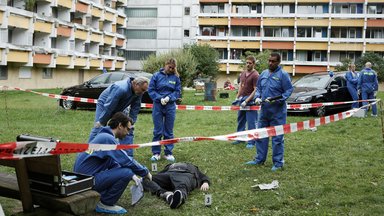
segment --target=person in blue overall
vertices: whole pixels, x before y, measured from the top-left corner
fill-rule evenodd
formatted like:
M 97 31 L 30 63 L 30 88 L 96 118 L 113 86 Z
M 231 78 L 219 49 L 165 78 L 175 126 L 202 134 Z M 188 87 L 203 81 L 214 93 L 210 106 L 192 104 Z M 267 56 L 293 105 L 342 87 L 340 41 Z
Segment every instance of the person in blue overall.
M 346 74 L 345 77 L 347 81 L 347 87 L 350 94 L 354 102 L 358 100 L 358 94 L 357 87 L 359 75 L 359 73 L 355 71 L 355 64 L 351 63 L 349 66 L 349 70 Z M 355 102 L 352 104 L 352 108 L 357 108 L 359 107 L 359 103 L 357 102 Z
M 176 100 L 180 98 L 181 92 L 181 84 L 180 80 L 179 75 L 176 69 L 177 65 L 176 59 L 172 58 L 165 62 L 165 67 L 160 69 L 160 71 L 156 72 L 152 77 L 149 85 L 148 92 L 153 101 L 152 117 L 154 126 L 153 135 L 153 141 L 158 141 L 162 139 L 170 139 L 175 137 L 173 131 L 176 114 Z M 172 151 L 174 147 L 173 143 L 165 146 L 164 153 L 164 158 L 171 162 L 175 161 Z M 152 146 L 152 154 L 151 161 L 156 161 L 160 160 L 161 146 Z
M 272 53 L 269 58 L 269 69 L 263 71 L 258 80 L 257 85 L 257 89 L 255 95 L 255 104 L 261 104 L 260 114 L 258 124 L 258 128 L 262 128 L 286 124 L 287 110 L 286 100 L 292 93 L 293 87 L 288 73 L 283 70 L 281 66 L 279 66 L 281 59 L 280 54 L 276 53 Z M 282 168 L 284 164 L 284 135 L 280 135 L 272 137 L 272 162 L 273 160 L 272 172 Z M 248 165 L 262 165 L 266 160 L 268 149 L 269 137 L 265 138 L 259 139 L 256 140 L 256 151 L 257 153 L 254 160 L 247 162 Z
M 244 108 L 244 107 L 254 105 L 254 97 L 256 90 L 256 86 L 259 74 L 254 68 L 256 60 L 254 56 L 248 56 L 246 59 L 246 70 L 241 73 L 240 78 L 240 82 L 238 91 L 236 99 L 231 105 L 238 105 Z M 237 132 L 245 131 L 247 123 L 247 130 L 252 130 L 257 128 L 257 124 L 258 112 L 257 110 L 239 110 L 237 118 L 238 125 L 237 126 Z M 246 148 L 251 149 L 255 146 L 255 140 L 251 140 L 247 142 Z M 238 144 L 243 143 L 240 141 L 235 141 L 231 144 Z
M 376 94 L 378 90 L 378 80 L 377 75 L 375 71 L 371 69 L 372 65 L 370 62 L 367 62 L 364 69 L 360 72 L 358 82 L 358 88 L 360 91 L 362 96 L 362 100 L 372 99 L 376 99 Z M 377 117 L 377 105 L 375 104 L 373 105 L 372 106 L 372 112 L 371 116 L 376 117 Z M 368 104 L 368 102 L 363 102 L 363 106 Z M 367 112 L 367 107 L 365 109 Z
M 97 191 L 101 196 L 100 201 L 97 205 L 95 211 L 99 213 L 118 214 L 122 214 L 127 213 L 127 210 L 120 206 L 116 205 L 117 202 L 132 179 L 138 178 L 135 175 L 148 178 L 150 180 L 153 178 L 147 168 L 139 163 L 122 150 L 116 150 L 112 151 L 105 151 L 83 152 L 78 154 L 74 165 L 74 171 L 80 173 L 94 176 L 94 184 L 93 189 Z M 119 143 L 115 138 L 124 138 L 128 133 L 133 121 L 131 119 L 121 112 L 116 112 L 108 122 L 108 126 L 102 127 L 99 130 L 96 136 L 91 140 L 90 144 L 105 144 L 118 145 Z
M 136 122 L 139 111 L 140 110 L 142 94 L 148 89 L 149 79 L 142 77 L 137 77 L 137 78 L 118 81 L 114 83 L 102 92 L 97 101 L 94 124 L 94 126 L 91 131 L 88 141 L 88 143 L 92 140 L 101 129 L 102 127 L 106 125 L 108 120 L 117 112 L 122 112 L 127 109 L 128 105 L 130 107 L 128 115 L 132 118 L 134 123 Z M 132 144 L 134 135 L 133 134 L 133 127 L 127 136 L 119 140 L 120 144 Z M 129 155 L 133 157 L 133 149 L 129 149 L 131 150 L 126 150 Z

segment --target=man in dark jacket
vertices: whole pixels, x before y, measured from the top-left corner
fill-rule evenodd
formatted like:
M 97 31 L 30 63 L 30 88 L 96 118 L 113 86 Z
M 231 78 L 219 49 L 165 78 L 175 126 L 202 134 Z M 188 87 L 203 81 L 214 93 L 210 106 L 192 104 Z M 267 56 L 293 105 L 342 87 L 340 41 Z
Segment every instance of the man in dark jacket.
M 188 163 L 172 163 L 174 164 L 169 164 L 161 171 L 157 174 L 152 176 L 152 181 L 144 180 L 143 185 L 144 189 L 151 192 L 161 198 L 165 200 L 170 206 L 170 208 L 174 209 L 180 207 L 185 201 L 189 193 L 196 188 L 201 188 L 199 189 L 206 192 L 209 188 L 210 182 L 208 177 L 200 171 L 198 167 L 192 164 Z

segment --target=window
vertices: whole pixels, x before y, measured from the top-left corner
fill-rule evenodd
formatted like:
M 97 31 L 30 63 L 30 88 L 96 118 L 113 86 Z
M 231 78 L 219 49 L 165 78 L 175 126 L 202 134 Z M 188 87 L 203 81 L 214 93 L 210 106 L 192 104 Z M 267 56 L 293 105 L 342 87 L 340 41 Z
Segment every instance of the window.
M 110 77 L 109 78 L 108 83 L 113 83 L 117 81 L 119 81 L 123 79 L 123 75 L 118 73 L 112 73 Z
M 42 79 L 52 79 L 53 75 L 53 70 L 50 68 L 43 68 L 42 73 Z
M 125 36 L 126 34 L 127 39 L 156 39 L 157 37 L 157 30 L 151 30 L 133 29 L 128 29 L 124 32 L 126 32 Z
M 20 67 L 19 72 L 19 78 L 24 79 L 28 79 L 32 78 L 31 68 L 29 67 Z
M 125 11 L 128 18 L 156 18 L 157 16 L 157 9 L 155 8 L 126 8 L 126 10 Z
M 0 80 L 7 80 L 8 78 L 8 73 L 7 66 L 0 66 Z
M 127 50 L 126 53 L 125 58 L 128 60 L 141 60 L 146 59 L 149 55 L 157 53 L 154 51 L 141 51 Z
M 189 37 L 190 35 L 190 31 L 188 30 L 184 30 L 184 37 Z
M 186 16 L 190 15 L 190 7 L 185 7 L 184 10 L 184 15 Z
M 202 30 L 202 34 L 200 35 L 207 36 L 216 36 L 216 29 L 213 27 L 203 27 Z

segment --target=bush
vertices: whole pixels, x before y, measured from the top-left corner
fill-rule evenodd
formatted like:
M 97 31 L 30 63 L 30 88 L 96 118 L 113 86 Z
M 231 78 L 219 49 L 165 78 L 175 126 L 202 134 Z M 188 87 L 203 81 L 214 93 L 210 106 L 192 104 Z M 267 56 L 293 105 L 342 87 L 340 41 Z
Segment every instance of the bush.
M 255 69 L 261 74 L 262 71 L 266 69 L 268 69 L 269 65 L 268 62 L 271 52 L 270 50 L 265 50 L 263 51 L 258 53 L 250 52 L 252 51 L 247 51 L 245 52 L 245 56 L 241 56 L 241 59 L 243 63 L 241 67 L 244 68 L 245 66 L 246 61 L 246 57 L 251 55 L 255 57 L 256 58 L 256 62 Z
M 150 55 L 146 60 L 142 62 L 142 66 L 143 70 L 150 73 L 154 73 L 160 70 L 160 68 L 163 68 L 166 61 L 170 58 L 175 58 L 177 61 L 177 70 L 180 75 L 180 78 L 182 86 L 186 86 L 190 79 L 191 79 L 191 75 L 195 72 L 197 64 L 197 62 L 192 54 L 187 50 L 183 50 L 179 49 L 181 50 L 175 50 L 165 53 L 161 54 L 157 56 L 154 54 Z
M 215 80 L 220 71 L 219 66 L 219 55 L 218 51 L 214 49 L 214 48 L 207 44 L 202 45 L 196 44 L 192 44 L 194 45 L 186 45 L 184 46 L 184 50 L 188 51 L 193 55 L 197 62 L 197 66 L 195 71 L 191 74 L 191 78 L 188 84 L 190 87 L 193 83 L 193 79 L 200 77 L 201 78 L 210 78 L 211 80 Z

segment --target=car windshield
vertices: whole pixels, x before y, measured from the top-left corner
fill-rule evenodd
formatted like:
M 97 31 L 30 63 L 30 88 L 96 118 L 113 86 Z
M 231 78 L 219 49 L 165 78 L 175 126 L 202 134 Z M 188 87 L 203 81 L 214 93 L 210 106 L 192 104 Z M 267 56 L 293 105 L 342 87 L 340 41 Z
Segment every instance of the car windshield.
M 312 76 L 306 76 L 296 81 L 293 85 L 294 87 L 311 88 L 325 88 L 330 78 L 328 75 L 314 75 Z

